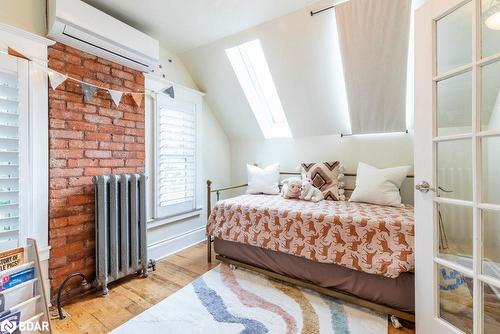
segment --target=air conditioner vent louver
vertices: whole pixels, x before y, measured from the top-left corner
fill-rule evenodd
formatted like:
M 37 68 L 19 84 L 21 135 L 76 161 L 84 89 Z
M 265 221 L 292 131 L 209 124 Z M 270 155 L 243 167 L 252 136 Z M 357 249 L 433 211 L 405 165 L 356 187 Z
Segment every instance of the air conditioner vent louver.
M 49 37 L 59 42 L 122 65 L 144 72 L 149 72 L 156 67 L 159 59 L 159 45 L 158 41 L 141 32 L 79 0 L 49 0 L 48 5 Z

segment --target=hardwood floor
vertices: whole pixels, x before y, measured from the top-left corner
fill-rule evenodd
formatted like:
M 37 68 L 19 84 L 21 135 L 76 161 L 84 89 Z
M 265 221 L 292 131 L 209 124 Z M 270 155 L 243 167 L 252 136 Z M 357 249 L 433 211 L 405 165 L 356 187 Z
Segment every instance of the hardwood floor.
M 102 298 L 100 291 L 86 296 L 63 307 L 67 315 L 65 320 L 52 320 L 53 332 L 57 334 L 61 333 L 107 333 L 170 295 L 186 285 L 207 271 L 218 265 L 218 262 L 214 259 L 211 264 L 207 264 L 206 257 L 206 244 L 202 243 L 157 262 L 156 271 L 151 273 L 147 279 L 132 278 L 109 285 L 109 295 Z M 414 330 L 408 329 L 395 330 L 389 323 L 389 334 L 415 334 Z

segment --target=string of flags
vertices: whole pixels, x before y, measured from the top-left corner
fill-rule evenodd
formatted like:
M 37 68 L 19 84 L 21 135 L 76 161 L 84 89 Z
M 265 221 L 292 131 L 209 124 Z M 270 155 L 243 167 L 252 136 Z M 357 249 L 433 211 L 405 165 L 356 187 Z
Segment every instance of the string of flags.
M 127 94 L 131 96 L 136 104 L 140 106 L 142 103 L 143 96 L 147 93 L 141 92 L 121 91 L 95 85 L 69 76 L 59 72 L 52 69 L 47 69 L 48 73 L 49 81 L 51 86 L 54 90 L 67 80 L 71 80 L 77 82 L 81 85 L 82 92 L 84 96 L 84 100 L 87 104 L 93 97 L 98 89 L 107 90 L 114 104 L 118 107 L 123 95 Z M 173 92 L 173 86 L 166 89 L 167 90 L 171 88 Z M 167 93 L 169 95 L 173 98 L 174 97 Z
M 9 55 L 28 60 L 33 63 L 40 66 L 43 70 L 47 71 L 50 84 L 54 90 L 67 80 L 71 80 L 79 83 L 81 87 L 85 102 L 88 103 L 94 96 L 98 89 L 107 90 L 116 107 L 118 107 L 122 99 L 123 95 L 130 95 L 138 107 L 141 106 L 143 98 L 146 94 L 152 95 L 158 92 L 143 92 L 121 91 L 100 86 L 86 82 L 49 68 L 44 65 L 40 64 L 9 47 L 7 51 Z M 170 86 L 161 92 L 169 96 L 173 99 L 175 96 L 174 86 Z

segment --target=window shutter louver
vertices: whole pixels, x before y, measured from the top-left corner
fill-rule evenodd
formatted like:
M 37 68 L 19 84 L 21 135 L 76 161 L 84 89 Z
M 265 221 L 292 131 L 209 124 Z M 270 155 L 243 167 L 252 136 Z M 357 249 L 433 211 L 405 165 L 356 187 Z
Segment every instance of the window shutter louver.
M 4 65 L 3 57 L 0 66 L 0 251 L 2 251 L 19 246 L 19 179 L 20 175 L 19 170 L 19 153 L 20 149 L 19 136 L 19 105 L 20 101 L 17 68 L 16 66 L 12 66 L 13 60 L 7 61 Z
M 196 153 L 197 149 L 196 118 L 195 104 L 184 103 L 171 99 L 163 94 L 159 94 L 157 103 L 156 162 L 156 192 L 157 216 L 164 217 L 187 212 L 195 209 L 196 179 Z

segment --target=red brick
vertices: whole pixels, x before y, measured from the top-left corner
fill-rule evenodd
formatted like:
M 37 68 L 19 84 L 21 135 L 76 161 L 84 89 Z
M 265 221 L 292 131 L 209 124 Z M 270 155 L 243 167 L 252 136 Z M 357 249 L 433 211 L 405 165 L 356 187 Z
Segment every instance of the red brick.
M 88 69 L 89 69 L 93 71 L 101 72 L 107 74 L 111 73 L 110 72 L 110 66 L 105 65 L 94 61 L 88 60 L 84 60 L 83 66 Z
M 113 151 L 112 155 L 114 159 L 115 158 L 120 159 L 125 159 L 136 158 L 137 156 L 138 151 Z
M 49 109 L 53 110 L 54 109 L 61 110 L 65 110 L 66 106 L 66 102 L 61 100 L 50 100 L 49 105 Z
M 115 77 L 114 76 L 102 73 L 96 73 L 96 77 L 97 79 L 106 83 L 113 84 L 121 86 L 123 81 L 119 78 Z
M 81 113 L 66 111 L 65 110 L 51 109 L 48 115 L 54 119 L 67 120 L 81 120 L 84 118 L 83 117 Z M 58 100 L 53 100 L 56 101 Z
M 71 177 L 68 179 L 68 183 L 70 187 L 80 186 L 85 185 L 89 185 L 93 184 L 92 181 L 92 177 L 86 176 L 82 177 Z M 97 162 L 96 166 L 98 164 Z
M 125 150 L 130 151 L 144 151 L 145 149 L 145 148 L 144 144 L 128 143 L 125 146 Z
M 97 159 L 70 159 L 68 160 L 67 161 L 67 166 L 72 168 L 79 167 L 94 167 L 98 166 L 99 163 Z
M 80 102 L 83 100 L 83 96 L 79 94 L 63 91 L 59 89 L 55 90 L 49 89 L 49 98 L 53 99 L 62 100 L 68 102 Z
M 52 149 L 50 152 L 50 157 L 58 159 L 59 158 L 79 158 L 83 157 L 83 150 L 77 149 Z
M 101 167 L 123 167 L 124 165 L 124 160 L 120 159 L 102 159 L 99 164 L 100 164 Z
M 109 133 L 115 135 L 121 135 L 125 134 L 126 130 L 124 127 L 112 125 L 106 125 L 100 124 L 99 127 L 99 131 L 102 132 Z
M 87 167 L 89 168 L 85 168 L 84 175 L 89 176 L 95 176 L 100 175 L 111 174 L 111 168 L 103 168 L 91 167 Z
M 128 128 L 124 128 L 124 131 L 126 135 L 139 136 L 144 136 L 144 129 Z
M 90 158 L 111 158 L 111 151 L 101 150 L 86 150 L 85 153 L 85 157 Z
M 65 130 L 50 130 L 48 135 L 52 138 L 72 139 L 82 139 L 83 137 L 83 132 L 79 131 Z
M 94 124 L 89 124 L 88 122 L 80 121 L 67 121 L 67 127 L 68 129 L 77 130 L 94 132 L 97 130 L 97 126 Z M 96 116 L 94 115 L 88 115 L 88 114 L 84 116 L 85 118 L 88 116 Z
M 73 140 L 69 140 L 69 148 L 74 148 L 93 149 L 97 149 L 98 147 L 98 143 L 97 141 L 93 141 Z
M 140 114 L 130 113 L 131 112 L 126 112 L 124 113 L 123 114 L 123 118 L 127 120 L 142 121 L 143 123 L 144 119 L 144 115 Z
M 72 110 L 80 112 L 91 113 L 96 113 L 97 111 L 97 107 L 95 106 L 83 103 L 72 102 L 68 102 L 67 105 L 67 110 Z
M 93 114 L 86 114 L 84 117 L 84 118 L 87 122 L 99 124 L 111 124 L 111 118 Z M 95 130 L 90 130 L 93 131 L 97 131 Z
M 61 189 L 67 187 L 68 182 L 66 178 L 51 178 L 50 181 L 50 186 L 49 184 L 50 189 Z
M 122 118 L 124 115 L 124 113 L 118 110 L 113 109 L 101 108 L 100 107 L 99 113 L 100 115 L 107 116 L 113 118 Z
M 99 147 L 100 149 L 107 150 L 122 150 L 124 149 L 124 145 L 123 143 L 111 142 L 100 142 Z
M 112 69 L 111 72 L 112 76 L 131 81 L 133 81 L 135 80 L 135 76 L 133 74 L 117 69 Z
M 126 159 L 126 164 L 124 164 L 128 167 L 139 167 L 144 165 L 144 160 L 140 159 L 128 159 L 127 161 Z
M 94 196 L 92 195 L 76 195 L 78 196 L 74 196 L 68 197 L 68 205 L 76 205 L 89 204 L 93 204 L 94 202 Z
M 55 168 L 66 167 L 67 163 L 67 160 L 65 159 L 55 159 L 51 158 L 49 161 L 49 164 L 50 168 Z
M 112 124 L 123 127 L 128 127 L 133 128 L 135 127 L 135 123 L 134 121 L 118 119 L 114 119 Z
M 48 62 L 48 67 L 54 70 L 59 71 L 63 71 L 66 63 L 62 61 L 58 60 L 54 58 L 50 58 Z
M 85 139 L 88 140 L 106 141 L 110 141 L 112 138 L 111 134 L 103 132 L 86 132 L 85 135 Z
M 61 149 L 68 148 L 68 140 L 64 139 L 60 139 L 52 138 L 50 140 L 49 147 L 53 149 Z
M 74 176 L 79 176 L 83 175 L 83 169 L 79 168 L 51 168 L 49 172 L 51 178 L 69 177 Z

